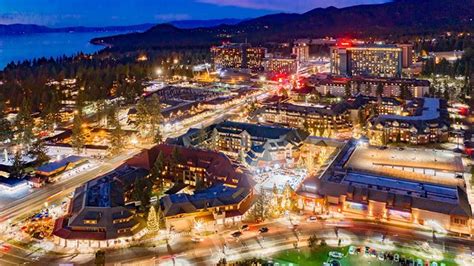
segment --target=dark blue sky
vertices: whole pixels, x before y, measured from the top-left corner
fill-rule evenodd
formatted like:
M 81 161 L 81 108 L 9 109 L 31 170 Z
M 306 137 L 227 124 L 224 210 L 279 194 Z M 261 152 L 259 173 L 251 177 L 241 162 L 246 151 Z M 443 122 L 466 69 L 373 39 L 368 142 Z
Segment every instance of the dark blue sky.
M 335 6 L 340 7 L 363 4 L 386 2 L 388 0 L 0 0 L 0 24 L 28 23 L 59 27 L 64 26 L 76 26 L 80 25 L 87 26 L 126 25 L 145 23 L 156 23 L 176 20 L 199 19 L 234 18 L 249 18 L 277 12 L 304 12 L 317 7 Z

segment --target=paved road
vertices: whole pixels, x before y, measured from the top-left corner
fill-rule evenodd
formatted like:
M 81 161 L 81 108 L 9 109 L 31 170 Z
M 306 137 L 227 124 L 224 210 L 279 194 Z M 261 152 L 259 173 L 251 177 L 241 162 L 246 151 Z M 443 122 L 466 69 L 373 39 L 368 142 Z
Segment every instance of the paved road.
M 66 196 L 70 193 L 73 192 L 76 187 L 100 175 L 112 170 L 121 164 L 126 160 L 138 152 L 137 150 L 133 151 L 129 151 L 111 159 L 103 163 L 98 167 L 94 169 L 78 175 L 72 178 L 48 185 L 29 194 L 23 198 L 10 203 L 4 206 L 0 210 L 0 217 L 2 221 L 9 219 L 12 219 L 36 209 L 40 209 L 44 204 L 45 202 L 49 202 Z
M 52 202 L 65 197 L 74 191 L 76 187 L 114 169 L 139 152 L 139 150 L 135 149 L 119 155 L 102 163 L 97 167 L 88 171 L 65 180 L 52 184 L 48 185 L 29 194 L 23 198 L 5 205 L 0 208 L 0 221 L 18 218 L 29 213 L 42 208 L 46 202 Z M 200 127 L 207 126 L 240 114 L 246 103 L 242 102 L 226 109 L 216 110 L 213 115 L 195 123 L 186 125 L 186 127 L 168 134 L 164 137 L 176 137 L 186 132 L 189 127 Z M 34 251 L 27 250 L 17 246 L 9 246 L 11 250 L 5 251 L 0 250 L 0 265 L 7 264 L 16 265 L 25 263 L 42 265 L 42 263 L 36 262 L 33 258 L 38 256 Z M 71 260 L 69 255 L 64 259 L 60 259 L 64 256 L 56 256 L 52 259 L 58 259 L 66 261 Z M 268 93 L 263 93 L 258 96 L 260 100 L 268 97 Z
M 368 245 L 383 245 L 388 242 L 417 245 L 427 242 L 430 246 L 440 250 L 444 250 L 455 253 L 464 253 L 469 254 L 474 247 L 474 241 L 454 237 L 438 238 L 433 242 L 431 234 L 410 229 L 374 223 L 350 221 L 341 223 L 337 222 L 302 222 L 295 231 L 289 227 L 289 221 L 280 221 L 264 224 L 269 228 L 269 232 L 262 235 L 257 232 L 262 225 L 251 225 L 249 231 L 245 231 L 239 239 L 234 239 L 230 235 L 234 230 L 227 229 L 219 230 L 219 233 L 205 238 L 204 241 L 196 243 L 191 241 L 191 235 L 183 236 L 173 241 L 169 244 L 156 247 L 134 247 L 113 251 L 106 254 L 107 265 L 132 265 L 138 263 L 145 265 L 173 265 L 173 260 L 178 265 L 211 265 L 216 263 L 220 258 L 225 257 L 229 260 L 236 260 L 244 258 L 258 257 L 269 258 L 276 252 L 294 248 L 295 242 L 300 247 L 306 246 L 308 237 L 315 234 L 319 237 L 326 239 L 329 245 L 337 245 L 336 227 L 338 232 L 339 238 L 343 239 L 343 244 Z M 42 263 L 52 263 L 67 262 L 67 260 L 46 260 Z M 85 265 L 93 264 L 93 258 L 91 255 L 89 260 L 81 261 Z M 381 243 L 382 235 L 386 235 L 386 239 Z M 372 244 L 367 244 L 370 238 Z

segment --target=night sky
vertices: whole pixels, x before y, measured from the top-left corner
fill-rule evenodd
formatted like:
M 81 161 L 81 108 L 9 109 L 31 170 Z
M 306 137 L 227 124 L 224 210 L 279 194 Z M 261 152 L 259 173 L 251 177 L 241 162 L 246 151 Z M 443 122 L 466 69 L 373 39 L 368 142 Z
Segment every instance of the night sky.
M 233 18 L 250 18 L 277 12 L 296 12 L 301 13 L 317 7 L 324 7 L 331 6 L 342 7 L 360 4 L 366 4 L 386 2 L 388 0 L 0 0 L 0 24 L 11 24 L 15 23 L 36 24 L 58 27 L 67 26 L 93 26 L 126 25 L 145 23 L 156 23 L 177 20 L 200 19 Z

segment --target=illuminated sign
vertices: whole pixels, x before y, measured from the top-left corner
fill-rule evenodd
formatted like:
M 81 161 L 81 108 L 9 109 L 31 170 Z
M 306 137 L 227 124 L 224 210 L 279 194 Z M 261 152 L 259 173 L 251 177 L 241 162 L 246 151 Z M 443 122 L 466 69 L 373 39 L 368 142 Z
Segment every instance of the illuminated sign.
M 391 218 L 407 220 L 410 220 L 411 218 L 411 213 L 409 212 L 402 211 L 390 209 L 388 211 L 390 219 Z
M 346 200 L 346 208 L 349 209 L 359 211 L 366 211 L 368 208 L 369 207 L 365 204 L 353 202 L 347 202 Z

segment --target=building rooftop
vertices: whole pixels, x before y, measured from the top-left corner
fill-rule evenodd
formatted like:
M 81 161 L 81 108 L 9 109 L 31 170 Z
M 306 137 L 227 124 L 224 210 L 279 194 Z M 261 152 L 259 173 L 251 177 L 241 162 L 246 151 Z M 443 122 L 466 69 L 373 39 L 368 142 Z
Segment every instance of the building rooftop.
M 72 163 L 77 163 L 86 159 L 85 158 L 80 156 L 78 156 L 72 155 L 67 157 L 60 160 L 45 164 L 36 168 L 36 171 L 44 172 L 46 173 L 53 172 L 66 166 Z
M 160 199 L 160 201 L 164 209 L 165 216 L 172 216 L 185 213 L 191 213 L 208 208 L 224 207 L 225 206 L 238 204 L 251 194 L 251 188 L 246 188 L 240 187 L 234 188 L 228 187 L 222 184 L 217 184 L 205 190 L 192 195 L 183 193 L 168 195 Z
M 316 191 L 317 195 L 338 197 L 342 195 L 346 195 L 346 200 L 362 203 L 366 203 L 371 200 L 387 203 L 388 207 L 407 209 L 413 208 L 453 215 L 472 217 L 472 211 L 466 193 L 462 187 L 455 185 L 451 186 L 434 183 L 377 174 L 358 169 L 346 168 L 345 165 L 357 147 L 355 142 L 349 141 L 339 152 L 330 166 L 323 174 L 320 179 L 313 179 L 315 190 L 307 189 L 302 189 L 300 193 L 313 193 Z
M 74 193 L 74 196 L 70 204 L 68 214 L 56 221 L 53 234 L 59 237 L 67 239 L 82 239 L 101 240 L 114 239 L 118 237 L 132 235 L 141 228 L 139 219 L 134 218 L 134 209 L 128 209 L 125 205 L 125 197 L 124 193 L 131 188 L 137 178 L 144 178 L 148 175 L 148 171 L 142 168 L 133 167 L 128 165 L 123 165 L 104 175 L 92 180 L 77 188 Z M 118 219 L 125 219 L 125 221 L 113 222 Z M 129 228 L 130 230 L 120 230 L 118 229 Z

